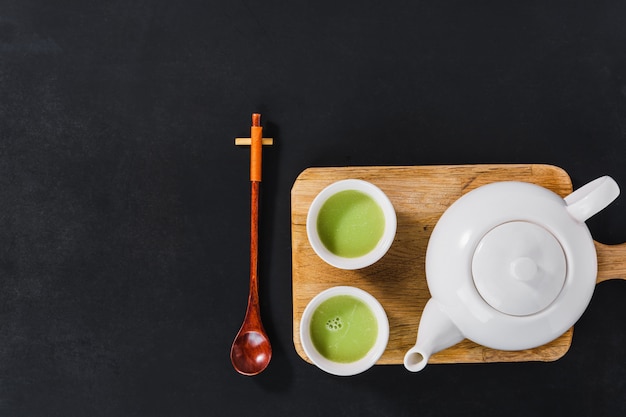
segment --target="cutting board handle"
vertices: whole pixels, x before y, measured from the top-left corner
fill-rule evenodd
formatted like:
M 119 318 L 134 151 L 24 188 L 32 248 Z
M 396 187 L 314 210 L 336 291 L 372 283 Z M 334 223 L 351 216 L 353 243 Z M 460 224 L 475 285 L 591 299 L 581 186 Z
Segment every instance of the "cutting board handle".
M 608 245 L 600 243 L 594 241 L 597 253 L 598 267 L 597 283 L 599 283 L 611 279 L 626 279 L 626 243 L 614 245 Z

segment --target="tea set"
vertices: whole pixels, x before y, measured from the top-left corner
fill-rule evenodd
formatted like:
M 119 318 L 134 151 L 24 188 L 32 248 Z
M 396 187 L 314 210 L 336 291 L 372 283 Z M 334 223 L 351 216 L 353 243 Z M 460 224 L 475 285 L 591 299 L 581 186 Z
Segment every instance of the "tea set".
M 404 366 L 408 371 L 417 372 L 424 368 L 432 355 L 467 339 L 489 348 L 512 351 L 534 348 L 556 339 L 578 320 L 590 302 L 596 284 L 597 262 L 594 242 L 585 221 L 613 202 L 620 193 L 617 183 L 610 176 L 603 176 L 585 185 L 564 198 L 542 186 L 521 181 L 499 181 L 481 186 L 465 194 L 447 208 L 432 231 L 425 254 L 426 280 L 431 297 L 424 308 L 417 331 L 417 342 L 405 353 Z M 319 208 L 333 195 L 347 189 L 359 190 L 386 208 L 385 213 L 387 232 L 395 234 L 397 224 L 395 213 L 389 209 L 389 200 L 375 184 L 356 179 L 336 181 L 323 189 L 312 202 L 307 215 L 306 228 L 310 245 L 321 259 L 339 269 L 364 268 L 381 259 L 391 246 L 388 235 L 368 254 L 359 258 L 343 258 L 333 254 L 319 241 Z M 381 354 L 380 350 L 366 362 L 327 365 L 328 360 L 320 357 L 311 340 L 309 322 L 312 309 L 331 295 L 326 291 L 314 298 L 305 310 L 300 322 L 300 342 L 310 361 L 327 372 L 339 375 L 353 375 L 367 370 Z M 383 325 L 383 339 L 389 336 Z M 372 303 L 372 297 L 368 294 L 367 302 Z M 383 316 L 378 322 L 388 322 Z

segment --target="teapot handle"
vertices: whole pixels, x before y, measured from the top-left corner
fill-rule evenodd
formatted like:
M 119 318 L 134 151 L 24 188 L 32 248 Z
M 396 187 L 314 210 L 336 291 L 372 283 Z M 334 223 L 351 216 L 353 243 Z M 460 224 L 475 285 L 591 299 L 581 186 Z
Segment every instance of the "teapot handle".
M 586 184 L 566 197 L 565 198 L 566 208 L 572 217 L 581 222 L 584 222 L 610 204 L 619 195 L 620 191 L 619 187 L 615 181 L 609 176 L 603 176 Z

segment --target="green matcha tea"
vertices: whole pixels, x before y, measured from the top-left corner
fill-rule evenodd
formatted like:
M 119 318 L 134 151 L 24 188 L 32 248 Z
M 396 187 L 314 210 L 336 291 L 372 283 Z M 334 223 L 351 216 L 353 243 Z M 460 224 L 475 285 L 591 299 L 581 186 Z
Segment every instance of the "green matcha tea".
M 328 250 L 338 256 L 353 258 L 363 256 L 375 248 L 383 234 L 385 226 L 385 221 L 383 211 L 373 198 L 362 192 L 354 190 L 347 190 L 336 193 L 323 204 L 318 214 L 317 229 L 321 241 Z
M 319 353 L 326 358 L 335 362 L 348 363 L 356 361 L 364 357 L 374 345 L 378 334 L 378 325 L 375 315 L 365 303 L 357 298 L 349 295 L 337 295 L 321 303 L 314 312 L 310 324 L 310 333 L 313 344 Z

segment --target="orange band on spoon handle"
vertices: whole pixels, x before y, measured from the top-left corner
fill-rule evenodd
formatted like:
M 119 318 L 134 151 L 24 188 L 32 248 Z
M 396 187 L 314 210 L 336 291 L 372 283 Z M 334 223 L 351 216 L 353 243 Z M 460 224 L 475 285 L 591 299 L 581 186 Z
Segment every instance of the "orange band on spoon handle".
M 262 155 L 262 128 L 260 125 L 260 114 L 254 113 L 252 116 L 251 137 L 250 170 L 250 180 L 252 181 L 261 182 Z

